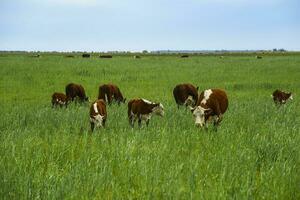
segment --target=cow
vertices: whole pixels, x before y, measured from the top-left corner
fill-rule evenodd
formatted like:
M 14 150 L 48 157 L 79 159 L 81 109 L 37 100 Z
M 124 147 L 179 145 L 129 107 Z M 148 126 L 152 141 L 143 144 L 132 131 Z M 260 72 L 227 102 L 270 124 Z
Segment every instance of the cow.
M 228 99 L 225 91 L 220 89 L 208 89 L 204 91 L 199 95 L 199 96 L 197 104 L 194 108 L 191 108 L 195 121 L 195 125 L 198 127 L 202 127 L 205 126 L 206 130 L 208 125 L 207 123 L 208 122 L 212 119 L 213 119 L 214 125 L 216 129 L 218 125 L 219 125 L 223 118 L 223 115 L 226 111 L 228 107 Z
M 54 94 L 53 92 L 52 99 L 52 108 L 54 108 L 54 106 L 58 106 L 62 107 L 63 106 L 67 107 L 68 101 L 68 99 L 66 95 L 62 93 L 55 92 Z
M 139 99 L 133 99 L 128 102 L 128 115 L 129 123 L 133 129 L 135 121 L 138 119 L 138 124 L 140 128 L 141 126 L 142 120 L 145 121 L 146 121 L 146 125 L 148 126 L 152 115 L 154 114 L 163 117 L 164 115 L 164 108 L 162 104 L 160 103 L 154 103 L 149 101 L 145 99 Z
M 256 59 L 262 59 L 262 56 L 256 56 Z
M 82 56 L 84 58 L 90 58 L 90 54 L 86 53 L 83 53 Z
M 197 102 L 198 98 L 198 87 L 196 87 L 193 85 L 189 83 L 185 83 L 176 85 L 173 91 L 173 95 L 175 99 L 178 108 L 178 110 L 180 105 L 191 106 L 195 106 Z
M 278 89 L 274 91 L 271 96 L 273 99 L 275 104 L 277 105 L 281 105 L 286 103 L 287 101 L 287 100 L 291 99 L 289 100 L 293 100 L 293 97 L 291 92 L 284 92 L 280 90 L 279 91 Z
M 103 58 L 112 58 L 112 55 L 101 55 L 98 57 Z
M 98 99 L 102 99 L 107 103 L 110 105 L 114 99 L 114 101 L 116 101 L 119 106 L 121 102 L 125 104 L 126 98 L 124 98 L 120 90 L 116 85 L 112 84 L 104 84 L 99 86 L 99 90 Z
M 188 55 L 181 55 L 181 58 L 188 58 L 190 56 Z
M 105 127 L 105 123 L 107 118 L 106 104 L 105 103 L 102 99 L 98 100 L 97 100 L 92 103 L 90 109 L 90 120 L 91 130 L 93 133 L 95 125 L 97 126 L 95 127 Z
M 141 59 L 141 56 L 137 55 L 134 55 L 133 58 L 136 59 Z
M 74 101 L 76 98 L 80 103 L 81 101 L 81 103 L 89 100 L 85 93 L 85 91 L 82 85 L 77 84 L 73 83 L 71 83 L 67 85 L 65 89 L 65 92 L 68 99 L 68 101 Z

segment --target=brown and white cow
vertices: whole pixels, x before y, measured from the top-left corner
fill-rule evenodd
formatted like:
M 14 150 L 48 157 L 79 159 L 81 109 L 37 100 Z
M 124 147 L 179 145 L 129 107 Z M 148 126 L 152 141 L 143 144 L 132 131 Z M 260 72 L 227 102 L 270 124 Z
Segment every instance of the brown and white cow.
M 71 83 L 67 85 L 65 89 L 66 95 L 68 99 L 68 101 L 75 101 L 73 100 L 78 99 L 79 102 L 83 102 L 88 101 L 88 97 L 86 96 L 85 91 L 82 85 Z
M 154 103 L 149 101 L 145 99 L 133 99 L 128 102 L 128 117 L 130 125 L 133 127 L 136 120 L 138 120 L 138 124 L 140 128 L 142 120 L 146 122 L 147 127 L 153 114 L 156 115 L 158 115 L 162 117 L 164 116 L 164 108 L 162 104 L 160 103 Z
M 222 121 L 223 115 L 226 111 L 228 107 L 228 99 L 225 91 L 224 91 L 220 89 L 207 89 L 200 94 L 196 107 L 192 108 L 191 109 L 192 112 L 195 120 L 195 125 L 201 127 L 205 126 L 207 129 L 207 122 L 208 122 L 212 119 L 214 123 L 215 126 L 220 125 L 218 124 Z
M 284 104 L 288 101 L 287 100 L 291 99 L 289 100 L 293 100 L 293 97 L 291 92 L 284 92 L 280 90 L 276 89 L 278 90 L 275 90 L 271 96 L 273 99 L 275 104 L 280 105 Z
M 180 105 L 191 106 L 195 106 L 197 102 L 198 98 L 198 87 L 196 87 L 193 85 L 189 83 L 186 83 L 182 84 L 177 84 L 173 90 L 173 95 L 177 104 L 178 109 Z
M 102 84 L 104 85 L 99 86 L 99 90 L 98 99 L 102 99 L 110 105 L 111 104 L 113 100 L 117 102 L 120 105 L 121 102 L 125 104 L 126 98 L 124 98 L 120 90 L 116 85 L 112 84 Z
M 91 130 L 93 131 L 95 126 L 98 127 L 105 127 L 105 123 L 107 118 L 106 104 L 105 103 L 102 99 L 98 100 L 97 100 L 91 104 L 90 111 L 90 120 Z
M 57 106 L 63 107 L 61 106 L 63 106 L 67 107 L 68 101 L 67 96 L 65 94 L 56 92 L 54 94 L 53 92 L 52 99 L 52 107 Z

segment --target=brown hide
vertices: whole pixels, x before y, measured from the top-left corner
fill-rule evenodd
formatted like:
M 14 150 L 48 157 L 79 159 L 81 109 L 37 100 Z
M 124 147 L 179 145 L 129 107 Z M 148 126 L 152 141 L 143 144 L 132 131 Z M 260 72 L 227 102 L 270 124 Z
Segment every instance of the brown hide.
M 59 93 L 55 92 L 54 94 L 53 92 L 52 99 L 52 107 L 57 106 L 59 105 L 60 107 L 65 106 L 67 107 L 68 100 L 66 95 L 62 93 Z
M 174 89 L 173 90 L 173 95 L 178 106 L 179 109 L 179 105 L 183 105 L 187 99 L 189 97 L 187 96 L 192 96 L 195 102 L 196 103 L 198 99 L 198 88 L 197 88 L 193 85 L 189 83 L 183 83 L 185 84 L 180 84 L 176 85 Z M 193 104 L 192 106 L 194 106 Z
M 104 101 L 101 99 L 99 100 L 97 100 L 92 103 L 90 107 L 90 118 L 91 118 L 95 119 L 95 115 L 96 117 L 99 113 L 102 116 L 104 116 L 103 121 L 103 127 L 105 127 L 105 124 L 107 117 L 106 105 Z M 93 131 L 94 130 L 94 126 L 95 126 L 94 122 L 90 122 L 91 126 L 91 130 Z M 97 108 L 98 112 L 96 113 L 94 109 L 94 104 L 97 103 Z
M 202 108 L 209 109 L 209 110 L 205 112 L 205 121 L 207 121 L 210 117 L 215 116 L 221 117 L 226 111 L 228 107 L 228 99 L 225 91 L 220 89 L 210 89 L 212 90 L 212 94 L 209 97 L 205 104 L 200 102 L 204 99 L 204 90 L 200 95 L 197 104 L 197 106 L 201 106 Z M 220 119 L 219 118 L 220 121 L 219 122 L 222 120 Z
M 120 90 L 116 85 L 112 84 L 106 84 L 99 86 L 99 90 L 98 99 L 102 99 L 109 104 L 111 104 L 114 99 L 119 105 L 121 102 L 125 103 L 125 100 Z
M 85 91 L 82 85 L 71 83 L 67 85 L 65 89 L 66 95 L 69 101 L 74 101 L 75 98 L 78 98 L 80 102 L 88 101 L 88 97 L 86 97 Z
M 272 95 L 273 97 L 274 103 L 277 104 L 285 104 L 287 100 L 291 97 L 292 93 L 288 93 L 281 91 L 277 89 L 277 90 L 274 91 Z

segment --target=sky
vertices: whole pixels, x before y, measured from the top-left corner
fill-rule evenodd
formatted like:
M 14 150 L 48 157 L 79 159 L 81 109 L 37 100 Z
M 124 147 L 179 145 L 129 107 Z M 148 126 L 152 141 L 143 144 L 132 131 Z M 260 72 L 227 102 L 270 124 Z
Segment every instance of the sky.
M 251 50 L 281 48 L 289 50 L 300 50 L 300 0 L 147 0 L 20 0 L 0 0 L 0 50 L 54 51 L 110 51 L 175 50 Z

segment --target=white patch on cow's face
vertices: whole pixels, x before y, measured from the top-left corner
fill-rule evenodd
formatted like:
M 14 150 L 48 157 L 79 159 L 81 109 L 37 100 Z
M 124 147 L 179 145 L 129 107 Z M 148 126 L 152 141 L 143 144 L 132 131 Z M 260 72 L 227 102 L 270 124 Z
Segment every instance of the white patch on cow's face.
M 103 126 L 103 122 L 104 116 L 102 116 L 99 114 L 98 114 L 95 116 L 90 118 L 90 121 L 94 123 L 95 123 L 96 127 L 102 127 Z
M 159 105 L 154 107 L 152 110 L 154 114 L 158 115 L 163 117 L 164 115 L 164 108 L 162 104 L 160 103 Z
M 195 125 L 197 126 L 201 126 L 202 128 L 205 124 L 205 109 L 200 106 L 198 106 L 194 109 L 193 114 L 195 121 Z
M 189 97 L 185 100 L 184 105 L 189 106 L 196 104 L 195 103 L 195 101 L 192 96 L 187 96 Z
M 97 103 L 95 103 L 93 104 L 93 108 L 96 114 L 97 113 L 98 113 Z
M 293 100 L 293 96 L 292 95 L 288 98 L 291 100 Z
M 205 90 L 204 93 L 204 97 L 201 102 L 201 104 L 204 104 L 204 106 L 212 93 L 213 93 L 211 89 L 207 90 Z
M 141 100 L 148 104 L 154 104 L 154 103 L 148 100 L 144 99 Z

